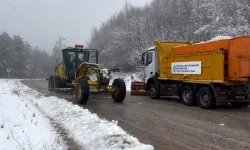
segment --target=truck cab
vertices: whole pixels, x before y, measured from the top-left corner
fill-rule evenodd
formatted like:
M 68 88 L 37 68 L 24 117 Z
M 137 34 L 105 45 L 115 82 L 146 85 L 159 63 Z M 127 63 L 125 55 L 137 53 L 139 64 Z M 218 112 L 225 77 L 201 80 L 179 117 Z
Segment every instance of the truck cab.
M 156 68 L 157 70 L 156 60 L 157 56 L 156 58 L 156 47 L 154 46 L 155 47 L 150 47 L 147 51 L 142 54 L 142 63 L 145 67 L 144 68 L 144 82 L 146 86 L 146 90 L 149 90 L 149 86 L 147 86 L 147 83 L 149 83 L 149 81 L 153 79 L 154 76 L 157 71 Z
M 212 108 L 218 104 L 230 104 L 237 107 L 244 107 L 248 105 L 250 101 L 250 71 L 249 67 L 250 63 L 250 53 L 249 48 L 250 36 L 245 36 L 228 39 L 194 44 L 191 42 L 164 42 L 154 41 L 154 47 L 150 47 L 146 52 L 142 54 L 141 62 L 144 67 L 144 90 L 148 92 L 153 99 L 157 99 L 161 96 L 172 97 L 176 97 L 186 105 L 189 106 L 199 104 L 201 108 L 208 109 Z

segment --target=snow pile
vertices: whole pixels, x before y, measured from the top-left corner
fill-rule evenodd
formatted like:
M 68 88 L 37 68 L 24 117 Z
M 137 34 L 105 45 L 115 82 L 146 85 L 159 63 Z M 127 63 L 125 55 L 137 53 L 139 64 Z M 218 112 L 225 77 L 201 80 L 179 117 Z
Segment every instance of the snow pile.
M 81 146 L 85 149 L 90 150 L 109 150 L 128 149 L 134 150 L 138 149 L 143 150 L 151 150 L 154 148 L 150 145 L 146 145 L 139 142 L 138 139 L 130 135 L 117 125 L 117 121 L 110 122 L 106 120 L 99 118 L 96 114 L 92 114 L 90 111 L 79 106 L 71 103 L 63 99 L 55 97 L 48 97 L 18 82 L 11 81 L 8 83 L 12 85 L 17 84 L 17 90 L 20 98 L 31 102 L 35 105 L 51 118 L 53 118 L 55 122 L 59 123 L 68 131 L 68 135 L 76 141 Z M 0 85 L 6 85 L 6 81 L 1 81 Z
M 59 136 L 50 124 L 48 119 L 44 117 L 42 113 L 38 111 L 36 107 L 29 102 L 25 97 L 20 95 L 19 91 L 21 87 L 16 88 L 16 83 L 13 81 L 8 82 L 7 80 L 0 80 L 0 124 L 0 149 L 44 149 L 54 149 L 58 150 L 63 149 L 67 149 Z
M 196 44 L 203 43 L 204 43 L 216 41 L 230 39 L 234 38 L 233 37 L 227 36 L 217 36 L 208 41 L 203 41 Z
M 221 40 L 232 39 L 234 37 L 226 36 L 217 36 L 208 41 L 209 42 Z

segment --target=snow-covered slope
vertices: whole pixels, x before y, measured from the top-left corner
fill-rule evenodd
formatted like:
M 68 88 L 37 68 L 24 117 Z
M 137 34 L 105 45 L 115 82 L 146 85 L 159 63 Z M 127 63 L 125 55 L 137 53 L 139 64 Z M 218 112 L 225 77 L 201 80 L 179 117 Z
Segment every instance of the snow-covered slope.
M 18 81 L 16 84 L 14 81 L 0 80 L 0 149 L 2 150 L 7 149 L 5 150 L 26 149 L 52 149 L 57 150 L 64 149 L 66 150 L 67 148 L 59 136 L 56 132 L 48 119 L 39 111 L 37 109 L 26 97 L 26 96 L 19 92 L 21 87 Z
M 2 99 L 2 95 L 6 95 L 7 97 L 11 95 L 10 91 L 14 91 L 19 96 L 14 96 L 18 99 L 15 101 L 24 101 L 23 103 L 28 103 L 28 105 L 34 105 L 31 107 L 36 107 L 49 117 L 53 119 L 56 123 L 60 123 L 60 125 L 68 131 L 68 135 L 82 147 L 87 150 L 116 150 L 120 149 L 143 150 L 150 150 L 154 148 L 150 145 L 146 145 L 138 141 L 138 139 L 130 135 L 117 125 L 117 121 L 113 121 L 111 122 L 104 119 L 100 119 L 97 115 L 90 112 L 90 111 L 79 106 L 71 103 L 63 99 L 51 96 L 49 97 L 38 92 L 24 85 L 18 80 L 12 80 L 8 82 L 4 80 L 0 80 L 0 89 L 7 89 L 0 92 L 1 102 L 4 103 L 9 99 Z M 9 109 L 15 110 L 18 103 L 14 101 L 9 107 L 12 107 Z M 1 111 L 1 115 L 9 115 L 10 112 L 4 112 L 3 114 Z M 0 143 L 7 141 L 4 138 L 0 138 Z M 52 137 L 45 139 L 49 141 L 53 141 L 53 135 Z M 1 132 L 7 132 L 5 128 L 0 131 Z M 1 109 L 6 108 L 1 105 L 0 106 Z M 34 134 L 35 138 L 40 134 Z M 38 131 L 34 131 L 34 133 L 38 133 Z M 8 100 L 12 102 L 12 99 Z M 5 123 L 7 119 L 6 117 Z

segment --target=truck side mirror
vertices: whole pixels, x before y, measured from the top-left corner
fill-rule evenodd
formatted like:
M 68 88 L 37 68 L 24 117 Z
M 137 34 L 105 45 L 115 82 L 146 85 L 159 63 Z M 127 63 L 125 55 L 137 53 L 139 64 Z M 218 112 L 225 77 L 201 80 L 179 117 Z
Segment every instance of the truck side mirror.
M 147 52 L 146 54 L 146 52 L 142 54 L 141 60 L 141 64 L 145 65 L 145 60 Z
M 141 64 L 144 64 L 145 60 L 144 56 L 143 58 L 142 56 Z

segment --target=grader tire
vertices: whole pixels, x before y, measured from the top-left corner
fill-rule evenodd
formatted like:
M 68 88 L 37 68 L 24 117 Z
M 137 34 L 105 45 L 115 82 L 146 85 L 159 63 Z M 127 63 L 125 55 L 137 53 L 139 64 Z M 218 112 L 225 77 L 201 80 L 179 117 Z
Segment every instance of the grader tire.
M 75 95 L 76 93 L 76 100 L 78 104 L 81 104 L 86 105 L 89 97 L 89 86 L 88 81 L 84 79 L 81 79 L 77 81 L 76 86 Z
M 64 88 L 63 83 L 63 81 L 59 78 L 61 77 L 55 76 L 50 76 L 49 79 L 48 83 L 48 87 L 49 91 L 52 91 L 57 88 Z
M 112 88 L 113 90 L 111 94 L 112 98 L 114 101 L 115 102 L 119 102 L 119 103 L 123 102 L 126 96 L 126 86 L 124 80 L 120 79 L 115 79 L 112 84 Z
M 48 82 L 48 90 L 51 91 L 52 91 L 53 87 L 53 76 L 50 76 Z
M 63 88 L 62 82 L 60 78 L 61 77 L 55 76 L 53 76 L 53 82 L 54 88 Z

